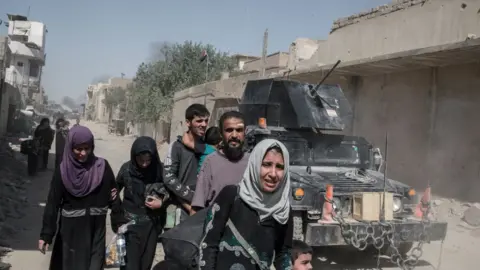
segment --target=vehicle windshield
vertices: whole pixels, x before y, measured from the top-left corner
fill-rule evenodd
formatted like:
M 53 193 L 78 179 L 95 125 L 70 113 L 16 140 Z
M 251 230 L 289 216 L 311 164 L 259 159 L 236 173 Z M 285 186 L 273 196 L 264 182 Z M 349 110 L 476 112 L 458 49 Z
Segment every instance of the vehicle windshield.
M 290 154 L 290 162 L 294 165 L 313 165 L 336 166 L 342 165 L 349 166 L 355 166 L 362 165 L 363 161 L 368 160 L 368 150 L 364 145 L 352 140 L 344 140 L 344 136 L 332 135 L 324 135 L 320 136 L 316 135 L 311 136 L 307 136 L 284 138 L 280 139 L 286 146 Z
M 314 146 L 313 151 L 314 161 L 320 163 L 329 163 L 334 162 L 341 163 L 360 164 L 360 156 L 358 147 L 354 144 L 342 142 L 341 144 L 332 144 L 328 145 L 320 143 Z

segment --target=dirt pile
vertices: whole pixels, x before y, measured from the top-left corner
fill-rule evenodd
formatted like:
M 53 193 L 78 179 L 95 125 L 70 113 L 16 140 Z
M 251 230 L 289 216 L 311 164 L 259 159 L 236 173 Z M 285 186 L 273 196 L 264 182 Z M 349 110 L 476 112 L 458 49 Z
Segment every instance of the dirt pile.
M 9 269 L 9 265 L 2 262 L 2 257 L 12 249 L 8 248 L 10 238 L 18 231 L 12 224 L 12 220 L 20 218 L 23 214 L 27 205 L 27 199 L 25 195 L 25 185 L 29 183 L 26 173 L 26 164 L 18 159 L 20 158 L 19 154 L 12 149 L 11 145 L 7 139 L 3 138 L 0 141 L 0 270 Z

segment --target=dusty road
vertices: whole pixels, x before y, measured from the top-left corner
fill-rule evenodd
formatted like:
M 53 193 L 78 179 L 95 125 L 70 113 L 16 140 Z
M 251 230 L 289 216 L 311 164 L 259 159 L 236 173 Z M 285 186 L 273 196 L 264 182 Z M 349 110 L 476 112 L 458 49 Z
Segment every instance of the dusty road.
M 443 253 L 441 243 L 426 244 L 424 248 L 423 260 L 416 269 L 473 270 L 479 269 L 477 261 L 480 248 L 480 228 L 470 228 L 461 221 L 461 213 L 467 209 L 468 205 L 445 199 L 438 199 L 435 208 L 438 217 L 449 222 L 449 230 L 446 241 L 443 245 Z M 19 231 L 15 238 L 10 241 L 11 246 L 15 251 L 9 254 L 5 261 L 12 264 L 12 270 L 47 270 L 50 257 L 50 252 L 44 255 L 37 251 L 37 242 L 40 229 L 43 211 L 51 177 L 52 170 L 46 172 L 42 172 L 32 180 L 28 192 L 28 206 L 24 217 L 14 221 L 14 225 Z M 133 137 L 119 137 L 107 134 L 106 126 L 87 122 L 83 123 L 92 129 L 96 138 L 96 154 L 107 159 L 116 173 L 123 162 L 129 159 L 129 152 Z M 319 267 L 314 269 L 376 269 L 376 263 L 353 267 L 333 265 Z M 162 258 L 162 251 L 160 245 L 157 251 L 156 261 Z M 114 235 L 107 226 L 107 242 Z M 383 264 L 382 269 L 399 269 L 399 268 Z M 51 155 L 50 168 L 53 168 L 53 155 Z

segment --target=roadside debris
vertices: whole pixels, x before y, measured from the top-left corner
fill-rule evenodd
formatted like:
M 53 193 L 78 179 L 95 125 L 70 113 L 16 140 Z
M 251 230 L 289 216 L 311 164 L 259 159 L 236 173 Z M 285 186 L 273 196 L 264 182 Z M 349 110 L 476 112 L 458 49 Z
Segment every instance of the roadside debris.
M 479 208 L 476 206 L 471 206 L 471 207 L 467 209 L 464 213 L 463 220 L 468 224 L 475 227 L 480 226 L 480 208 Z
M 8 247 L 9 239 L 17 232 L 17 228 L 11 225 L 11 220 L 22 217 L 27 201 L 25 194 L 25 186 L 28 182 L 25 172 L 26 164 L 18 159 L 19 155 L 11 148 L 10 138 L 1 138 L 0 141 L 0 270 L 10 269 L 11 265 L 2 262 L 2 257 L 13 250 Z

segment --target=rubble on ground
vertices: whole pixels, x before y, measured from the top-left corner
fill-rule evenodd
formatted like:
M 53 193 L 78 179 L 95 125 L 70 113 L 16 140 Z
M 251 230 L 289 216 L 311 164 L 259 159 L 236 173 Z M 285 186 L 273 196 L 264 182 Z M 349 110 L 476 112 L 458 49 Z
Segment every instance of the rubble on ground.
M 472 206 L 464 212 L 463 220 L 468 224 L 475 227 L 480 226 L 480 208 L 475 205 Z
M 19 160 L 20 154 L 12 149 L 10 141 L 8 138 L 1 138 L 0 141 L 0 270 L 11 268 L 8 264 L 2 262 L 1 259 L 4 255 L 13 250 L 4 246 L 8 246 L 8 241 L 17 230 L 9 221 L 20 218 L 24 212 L 27 204 L 27 199 L 25 195 L 25 186 L 28 182 L 26 174 L 26 163 Z
M 439 198 L 432 200 L 432 210 L 436 219 L 446 221 L 451 225 L 460 227 L 464 229 L 475 230 L 480 230 L 480 203 L 467 203 L 455 200 L 456 199 Z

